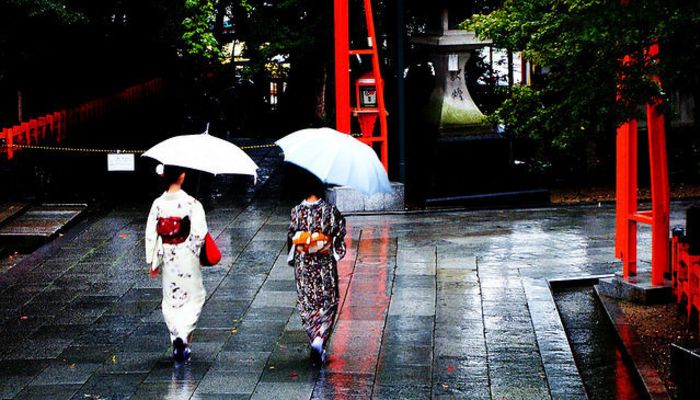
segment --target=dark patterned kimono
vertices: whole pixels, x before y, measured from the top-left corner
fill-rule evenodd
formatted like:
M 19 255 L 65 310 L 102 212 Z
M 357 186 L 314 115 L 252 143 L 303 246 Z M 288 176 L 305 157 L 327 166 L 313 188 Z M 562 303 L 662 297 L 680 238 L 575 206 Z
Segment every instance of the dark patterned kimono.
M 298 299 L 297 307 L 304 327 L 311 341 L 320 336 L 325 344 L 330 336 L 337 311 L 339 298 L 338 283 L 337 261 L 344 257 L 346 250 L 344 239 L 346 233 L 345 219 L 335 206 L 321 199 L 313 203 L 304 201 L 292 209 L 290 225 L 288 231 L 288 238 L 291 244 L 291 239 L 297 231 L 321 232 L 331 239 L 325 250 L 317 253 L 310 254 L 297 252 L 292 248 Z

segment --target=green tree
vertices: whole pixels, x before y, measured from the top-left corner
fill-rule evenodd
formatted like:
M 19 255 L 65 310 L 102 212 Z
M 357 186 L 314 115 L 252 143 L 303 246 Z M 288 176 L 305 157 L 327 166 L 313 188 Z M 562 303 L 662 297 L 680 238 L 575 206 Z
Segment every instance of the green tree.
M 677 90 L 694 93 L 697 99 L 700 56 L 698 36 L 700 31 L 700 8 L 697 1 L 677 0 L 632 0 L 627 7 L 611 0 L 537 0 L 523 1 L 507 0 L 502 7 L 486 15 L 475 15 L 462 26 L 475 30 L 479 36 L 490 38 L 495 46 L 523 52 L 525 58 L 541 68 L 542 76 L 530 87 L 513 87 L 508 98 L 491 118 L 506 125 L 508 132 L 517 137 L 528 137 L 540 140 L 545 146 L 546 154 L 556 153 L 585 158 L 582 147 L 598 140 L 610 142 L 609 138 L 616 124 L 640 115 L 640 106 Z M 649 57 L 644 51 L 658 38 L 661 50 L 661 58 Z M 656 74 L 661 74 L 664 90 L 651 79 Z M 620 62 L 625 55 L 632 55 L 632 62 L 625 64 Z M 616 91 L 618 87 L 622 95 L 616 101 Z
M 182 36 L 184 54 L 193 58 L 208 61 L 213 61 L 218 60 L 221 56 L 221 49 L 212 29 L 216 17 L 214 5 L 211 0 L 185 0 L 185 17 L 182 23 L 182 27 L 183 31 Z

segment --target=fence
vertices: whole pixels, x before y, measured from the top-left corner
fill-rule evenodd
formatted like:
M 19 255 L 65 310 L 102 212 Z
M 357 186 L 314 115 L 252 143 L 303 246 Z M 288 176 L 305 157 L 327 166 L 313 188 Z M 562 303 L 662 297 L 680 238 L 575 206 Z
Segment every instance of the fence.
M 691 207 L 687 209 L 686 220 L 686 228 L 677 227 L 672 230 L 671 252 L 672 282 L 673 291 L 677 301 L 686 315 L 693 329 L 698 329 L 700 306 L 700 207 Z
M 14 158 L 14 153 L 20 149 L 17 145 L 24 145 L 29 146 L 47 141 L 59 143 L 66 138 L 66 133 L 69 128 L 103 117 L 106 113 L 123 106 L 135 104 L 152 95 L 162 91 L 165 82 L 160 78 L 157 78 L 129 87 L 116 94 L 86 102 L 69 109 L 54 112 L 27 121 L 0 131 L 0 143 L 4 141 L 3 151 L 7 153 L 7 160 Z

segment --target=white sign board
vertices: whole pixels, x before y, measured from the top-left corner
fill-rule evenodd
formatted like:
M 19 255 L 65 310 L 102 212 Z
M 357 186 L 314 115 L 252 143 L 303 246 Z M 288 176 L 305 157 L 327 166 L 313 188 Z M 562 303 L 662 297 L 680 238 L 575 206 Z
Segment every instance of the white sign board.
M 107 159 L 107 167 L 108 171 L 135 171 L 135 159 L 134 154 L 108 154 Z
M 448 57 L 448 71 L 453 72 L 455 72 L 459 71 L 458 54 L 449 54 Z

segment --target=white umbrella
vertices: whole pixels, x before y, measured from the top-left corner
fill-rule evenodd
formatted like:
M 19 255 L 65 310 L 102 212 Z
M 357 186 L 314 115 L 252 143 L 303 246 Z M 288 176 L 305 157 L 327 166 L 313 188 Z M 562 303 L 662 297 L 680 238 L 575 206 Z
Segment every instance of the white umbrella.
M 309 171 L 315 175 L 323 182 L 329 184 L 348 186 L 369 195 L 380 192 L 391 193 L 391 187 L 386 172 L 376 154 L 372 148 L 349 135 L 329 128 L 320 128 L 316 129 L 304 129 L 290 134 L 274 142 L 283 149 L 285 161 L 295 164 Z
M 209 135 L 208 130 L 203 133 L 197 134 L 175 136 L 157 144 L 145 152 L 142 156 L 153 158 L 165 165 L 179 166 L 215 174 L 239 174 L 257 176 L 258 165 L 242 150 L 231 142 Z

